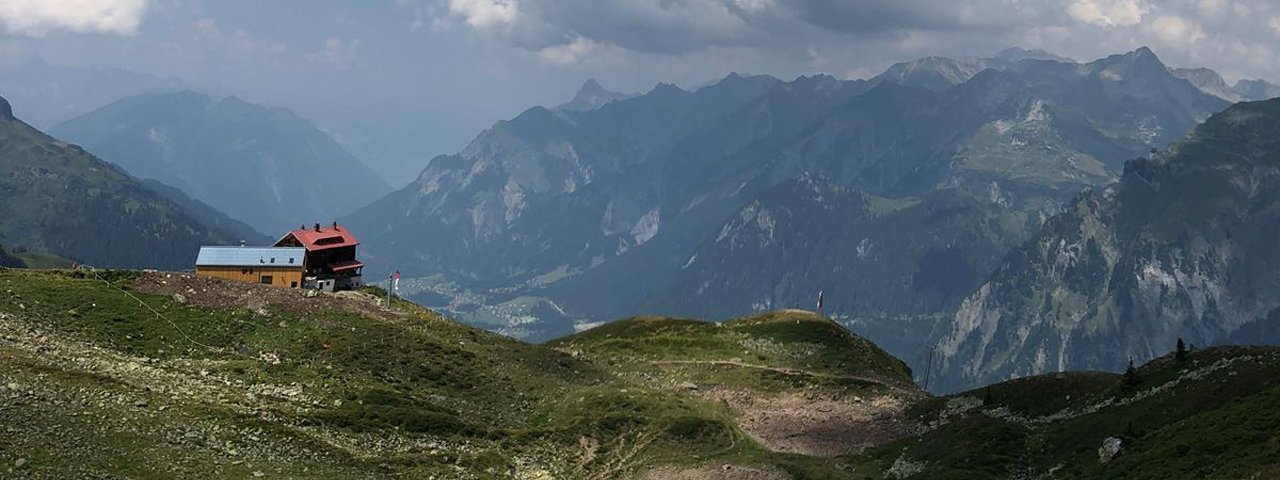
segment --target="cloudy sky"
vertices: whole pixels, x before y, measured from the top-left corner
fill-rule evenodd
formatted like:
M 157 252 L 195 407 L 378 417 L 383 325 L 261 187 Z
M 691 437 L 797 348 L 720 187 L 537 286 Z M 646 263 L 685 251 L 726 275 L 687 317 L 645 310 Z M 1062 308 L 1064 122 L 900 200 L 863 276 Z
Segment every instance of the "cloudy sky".
M 1229 78 L 1280 78 L 1280 2 L 1269 0 L 419 0 L 209 0 L 0 0 L 0 60 L 13 62 L 36 58 L 59 64 L 110 66 L 181 79 L 196 88 L 241 95 L 255 101 L 291 107 L 311 117 L 342 116 L 344 111 L 363 122 L 380 109 L 415 129 L 431 130 L 431 154 L 456 150 L 481 128 L 534 104 L 555 104 L 566 100 L 587 77 L 615 90 L 645 91 L 661 81 L 693 86 L 735 71 L 772 74 L 784 78 L 819 72 L 850 78 L 872 76 L 893 62 L 927 55 L 980 56 L 1011 46 L 1038 48 L 1077 59 L 1091 59 L 1149 44 L 1171 66 L 1210 66 Z

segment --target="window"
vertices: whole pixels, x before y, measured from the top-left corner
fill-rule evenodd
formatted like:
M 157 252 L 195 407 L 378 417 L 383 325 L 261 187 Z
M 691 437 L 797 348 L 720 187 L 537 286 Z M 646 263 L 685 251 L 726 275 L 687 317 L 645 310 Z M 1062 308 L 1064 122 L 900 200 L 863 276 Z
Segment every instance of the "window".
M 289 259 L 289 264 L 294 264 L 295 262 L 295 258 L 291 257 Z
M 248 275 L 249 273 L 249 269 L 245 268 L 242 268 L 242 272 L 241 270 L 242 275 Z
M 270 285 L 274 283 L 274 279 L 273 276 L 269 275 L 265 275 L 260 277 L 260 283 L 263 284 Z
M 270 262 L 268 263 L 274 264 L 275 262 L 275 257 L 271 257 L 273 258 L 270 258 Z
M 319 246 L 328 245 L 339 244 L 345 242 L 345 238 L 341 236 L 331 236 L 329 237 L 321 238 L 314 241 L 314 244 Z
M 290 283 L 290 288 L 297 288 L 298 286 L 298 282 L 294 281 Z

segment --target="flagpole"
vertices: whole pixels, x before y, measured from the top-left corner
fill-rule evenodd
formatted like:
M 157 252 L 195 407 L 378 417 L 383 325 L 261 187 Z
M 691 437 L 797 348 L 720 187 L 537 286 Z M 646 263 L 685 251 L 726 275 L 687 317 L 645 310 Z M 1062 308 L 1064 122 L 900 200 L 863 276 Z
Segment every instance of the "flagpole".
M 818 296 L 817 305 L 817 309 L 818 313 L 821 318 L 825 318 L 824 311 L 824 291 L 820 289 Z

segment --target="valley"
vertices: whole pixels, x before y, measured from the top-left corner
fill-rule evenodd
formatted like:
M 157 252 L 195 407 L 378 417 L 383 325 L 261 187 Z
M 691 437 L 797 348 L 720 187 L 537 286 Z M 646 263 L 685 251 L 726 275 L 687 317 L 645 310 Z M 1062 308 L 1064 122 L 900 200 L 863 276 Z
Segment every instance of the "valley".
M 581 80 L 626 63 L 577 63 L 587 56 L 633 52 L 634 43 L 609 44 L 522 21 L 555 11 L 551 2 L 463 2 L 415 11 L 412 35 L 451 35 L 452 26 L 490 29 L 457 51 L 502 37 L 520 38 L 522 58 L 485 68 L 394 77 L 362 62 L 391 59 L 361 46 L 404 33 L 390 29 L 360 38 L 324 37 L 322 52 L 263 42 L 202 17 L 180 27 L 273 55 L 254 75 L 312 72 L 242 98 L 236 88 L 111 68 L 60 66 L 24 50 L 45 32 L 0 47 L 0 267 L 0 478 L 390 478 L 552 480 L 1071 479 L 1280 478 L 1280 274 L 1280 87 L 1181 48 L 1109 45 L 1082 61 L 1036 49 L 1010 48 L 985 57 L 929 55 L 826 75 L 793 72 L 838 71 L 810 47 L 807 63 L 753 75 L 712 62 L 713 77 L 666 76 L 665 62 L 629 81 Z M 753 28 L 772 21 L 782 2 L 712 2 Z M 472 97 L 438 85 L 451 76 L 506 85 Z M 507 118 L 445 147 L 430 144 L 473 126 L 477 118 Z M 649 61 L 699 54 L 658 49 Z M 337 80 L 341 87 L 319 97 L 310 88 Z M 488 9 L 483 17 L 459 17 L 462 6 Z M 0 7 L 0 30 L 13 34 L 14 23 Z M 663 2 L 662 10 L 684 11 L 695 2 Z M 727 61 L 741 44 L 713 47 Z M 1114 11 L 1096 29 L 1121 28 Z M 184 15 L 173 5 L 157 7 L 165 18 Z

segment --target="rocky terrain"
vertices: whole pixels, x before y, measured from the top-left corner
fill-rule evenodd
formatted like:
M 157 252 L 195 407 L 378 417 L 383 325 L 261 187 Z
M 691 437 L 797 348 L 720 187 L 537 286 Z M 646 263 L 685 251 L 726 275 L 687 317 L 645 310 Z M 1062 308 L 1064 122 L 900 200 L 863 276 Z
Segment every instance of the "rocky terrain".
M 942 356 L 941 384 L 944 389 L 966 388 L 1015 376 L 1076 369 L 1120 371 L 1131 358 L 1141 362 L 1163 354 L 1179 338 L 1196 345 L 1248 343 L 1280 344 L 1276 322 L 1280 309 L 1280 287 L 1275 274 L 1280 265 L 1274 244 L 1280 228 L 1280 191 L 1276 187 L 1280 172 L 1280 100 L 1239 104 L 1210 119 L 1171 149 L 1129 163 L 1118 185 L 1086 192 L 1048 223 L 1036 237 L 1012 253 L 986 283 L 964 301 L 938 342 Z

